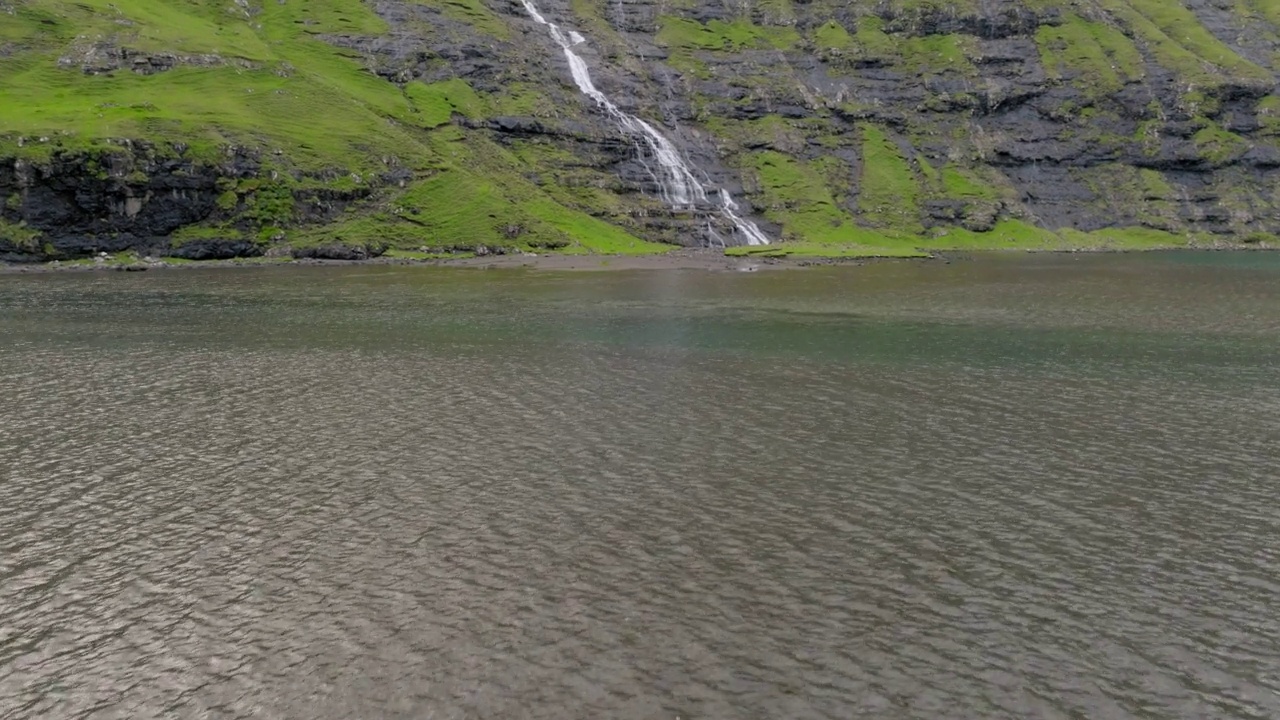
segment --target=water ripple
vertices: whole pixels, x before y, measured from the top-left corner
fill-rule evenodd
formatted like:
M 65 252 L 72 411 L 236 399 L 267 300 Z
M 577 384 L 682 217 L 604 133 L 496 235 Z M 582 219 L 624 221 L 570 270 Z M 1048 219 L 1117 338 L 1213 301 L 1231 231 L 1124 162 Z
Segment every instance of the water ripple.
M 964 367 L 947 360 L 896 365 L 822 354 L 754 355 L 730 338 L 722 351 L 659 334 L 642 343 L 571 333 L 562 324 L 594 323 L 599 305 L 546 319 L 502 345 L 438 324 L 371 342 L 359 332 L 359 303 L 315 328 L 312 342 L 236 334 L 216 322 L 200 333 L 200 303 L 185 303 L 96 336 L 88 319 L 72 312 L 76 332 L 17 327 L 25 340 L 0 349 L 0 700 L 4 718 L 223 717 L 1011 718 L 1015 717 L 1280 717 L 1279 533 L 1280 385 L 1272 368 L 1220 357 L 1216 378 L 1155 358 L 1135 374 L 1118 365 L 1065 362 L 1050 355 Z M 451 309 L 484 335 L 492 308 L 467 297 Z M 374 314 L 422 302 L 368 289 Z M 528 304 L 536 310 L 547 284 L 534 278 Z M 699 304 L 689 312 L 712 324 L 719 313 Z M 292 299 L 279 312 L 318 312 Z M 273 326 L 303 333 L 298 316 Z M 726 327 L 749 321 L 727 312 Z

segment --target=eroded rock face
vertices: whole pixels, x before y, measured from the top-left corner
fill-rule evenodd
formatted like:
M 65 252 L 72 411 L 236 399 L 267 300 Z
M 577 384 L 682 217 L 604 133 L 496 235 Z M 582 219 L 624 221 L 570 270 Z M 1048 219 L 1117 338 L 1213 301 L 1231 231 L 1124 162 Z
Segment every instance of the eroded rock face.
M 748 202 L 771 219 L 774 232 L 801 234 L 787 218 L 813 210 L 764 169 L 780 154 L 797 174 L 817 179 L 842 217 L 860 225 L 916 232 L 955 225 L 982 232 L 1009 218 L 1050 228 L 1094 229 L 1129 226 L 1229 236 L 1254 231 L 1279 232 L 1280 101 L 1275 97 L 1278 29 L 1265 17 L 1202 0 L 1184 0 L 1185 43 L 1162 37 L 1146 3 L 1077 4 L 992 0 L 979 3 L 875 2 L 666 3 L 659 0 L 610 0 L 591 3 L 545 0 L 538 5 L 548 18 L 588 36 L 582 50 L 601 89 L 628 111 L 657 122 L 707 174 L 709 185 L 745 191 Z M 377 8 L 386 18 L 439 17 L 445 30 L 429 34 L 427 46 L 440 52 L 422 58 L 387 45 L 369 49 L 393 77 L 435 80 L 458 74 L 478 89 L 496 93 L 517 83 L 537 86 L 556 111 L 543 118 L 499 118 L 483 126 L 506 142 L 525 143 L 537 136 L 568 150 L 583 163 L 619 179 L 618 193 L 645 195 L 646 172 L 607 119 L 573 88 L 563 56 L 535 29 L 516 0 L 487 2 L 513 30 L 504 41 L 454 23 L 438 9 L 384 0 Z M 879 183 L 885 173 L 909 173 L 915 189 L 907 215 L 889 221 L 869 208 L 863 183 Z M 897 157 L 867 159 L 867 126 L 886 132 Z M 548 167 L 545 180 L 553 181 L 565 168 Z
M 727 187 L 774 238 L 832 240 L 866 229 L 928 238 L 956 230 L 995 234 L 1009 221 L 1056 230 L 1131 227 L 1232 238 L 1261 233 L 1280 235 L 1280 13 L 1266 0 L 1108 0 L 1088 3 L 1071 0 L 783 0 L 728 2 L 649 0 L 539 0 L 545 17 L 586 37 L 577 50 L 589 63 L 595 84 L 625 111 L 646 119 L 677 144 L 712 189 Z M 521 180 L 561 189 L 557 201 L 653 240 L 700 245 L 729 231 L 712 207 L 673 211 L 664 205 L 639 145 L 573 84 L 564 54 L 516 0 L 376 0 L 367 4 L 388 24 L 384 34 L 328 33 L 317 37 L 353 56 L 385 83 L 406 89 L 462 79 L 482 102 L 456 110 L 451 121 L 465 142 L 482 139 L 510 151 Z M 358 183 L 295 182 L 273 196 L 285 213 L 263 213 L 273 186 L 258 149 L 202 160 L 138 146 L 120 152 L 63 154 L 38 162 L 0 161 L 0 219 L 39 230 L 53 250 L 67 255 L 165 244 L 185 226 L 225 223 L 243 231 L 231 239 L 200 237 L 185 252 L 195 257 L 262 252 L 264 226 L 324 224 L 348 208 L 390 207 L 419 174 L 393 168 Z M 179 51 L 135 53 L 117 42 L 68 59 L 70 71 L 153 73 L 215 57 Z M 43 256 L 30 243 L 0 240 L 0 254 Z
M 194 259 L 220 259 L 262 255 L 272 238 L 251 236 L 234 222 L 245 214 L 245 206 L 259 204 L 261 195 L 271 193 L 282 209 L 272 223 L 325 223 L 370 194 L 370 187 L 339 191 L 322 187 L 300 188 L 265 173 L 258 152 L 245 148 L 227 148 L 219 159 L 185 157 L 185 149 L 129 141 L 107 150 L 55 153 L 45 161 L 9 160 L 0 165 L 0 198 L 6 198 L 0 216 L 42 233 L 38 242 L 0 234 L 0 259 L 21 262 L 85 256 L 129 250 Z M 227 222 L 226 235 L 206 234 L 175 241 L 174 234 L 195 224 Z M 391 185 L 394 181 L 390 174 L 379 182 Z
M 141 75 L 151 75 L 182 67 L 211 67 L 228 65 L 244 69 L 253 69 L 255 64 L 241 58 L 226 58 L 218 54 L 194 54 L 170 52 L 147 52 L 109 42 L 95 42 L 75 45 L 72 50 L 58 59 L 58 66 L 65 68 L 78 68 L 87 75 L 109 74 L 118 70 L 125 70 Z
M 218 174 L 178 160 L 139 163 L 133 149 L 123 149 L 118 153 L 88 154 L 56 156 L 44 162 L 17 160 L 0 165 L 0 194 L 7 198 L 6 214 L 20 217 L 29 227 L 54 230 L 39 247 L 20 247 L 0 239 L 0 255 L 35 254 L 39 260 L 45 255 L 85 255 L 100 251 L 115 252 L 146 245 L 208 215 L 214 206 Z

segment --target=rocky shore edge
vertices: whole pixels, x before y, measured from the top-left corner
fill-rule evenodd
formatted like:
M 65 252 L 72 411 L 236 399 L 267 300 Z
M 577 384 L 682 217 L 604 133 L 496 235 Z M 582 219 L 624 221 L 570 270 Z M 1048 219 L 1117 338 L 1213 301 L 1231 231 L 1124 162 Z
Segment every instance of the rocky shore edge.
M 586 270 L 664 270 L 749 271 L 806 267 L 818 265 L 855 264 L 886 258 L 754 257 L 728 256 L 717 250 L 677 250 L 669 253 L 650 255 L 616 255 L 602 254 L 576 255 L 519 253 L 499 255 L 414 258 L 408 257 L 380 256 L 355 259 L 267 257 L 201 260 L 197 261 L 145 257 L 122 261 L 116 257 L 103 255 L 90 261 L 30 263 L 0 263 L 0 275 L 91 272 L 132 272 L 227 268 L 387 266 L 439 267 L 485 269 Z
M 99 256 L 90 261 L 31 263 L 0 262 L 0 276 L 55 273 L 176 271 L 198 269 L 379 266 L 431 267 L 477 269 L 520 269 L 554 271 L 692 270 L 730 272 L 750 272 L 836 266 L 856 266 L 887 261 L 934 262 L 948 263 L 977 256 L 1009 254 L 1077 254 L 1084 255 L 1171 252 L 1280 252 L 1280 248 L 1241 246 L 1237 247 L 1179 247 L 1132 249 L 1101 248 L 1079 249 L 988 249 L 968 251 L 943 251 L 913 256 L 810 256 L 725 255 L 722 251 L 706 249 L 684 249 L 656 255 L 560 254 L 521 253 L 498 255 L 419 258 L 384 256 L 340 260 L 327 258 L 267 257 L 201 260 L 197 261 L 144 257 L 123 261 L 118 257 Z

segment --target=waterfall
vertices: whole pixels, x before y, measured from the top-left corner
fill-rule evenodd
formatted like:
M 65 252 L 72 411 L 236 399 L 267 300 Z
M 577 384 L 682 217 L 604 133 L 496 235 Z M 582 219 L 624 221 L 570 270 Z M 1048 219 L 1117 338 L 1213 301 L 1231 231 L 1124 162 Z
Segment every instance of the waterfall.
M 540 12 L 532 0 L 520 0 L 530 17 L 537 23 L 547 27 L 552 38 L 562 49 L 567 59 L 574 82 L 582 93 L 588 96 L 614 120 L 623 132 L 640 139 L 658 165 L 656 169 L 645 163 L 659 188 L 664 202 L 674 207 L 685 208 L 708 201 L 707 193 L 673 143 L 647 122 L 623 111 L 594 86 L 586 61 L 574 51 L 574 47 L 585 42 L 585 38 L 576 31 L 565 32 L 557 25 L 548 21 Z M 755 223 L 739 215 L 739 207 L 726 189 L 720 188 L 717 195 L 721 213 L 745 239 L 747 245 L 768 245 L 769 240 Z

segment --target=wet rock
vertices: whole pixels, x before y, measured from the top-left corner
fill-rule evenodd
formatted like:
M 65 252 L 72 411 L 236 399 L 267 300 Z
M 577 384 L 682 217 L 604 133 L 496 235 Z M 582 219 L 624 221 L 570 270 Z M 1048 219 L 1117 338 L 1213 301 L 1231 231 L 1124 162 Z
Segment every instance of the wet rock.
M 339 243 L 332 243 L 309 247 L 291 248 L 290 255 L 296 259 L 343 260 L 365 260 L 381 256 L 386 252 L 386 248 L 382 246 L 362 245 L 351 245 Z
M 193 260 L 220 260 L 262 256 L 265 252 L 265 246 L 259 243 L 241 239 L 200 239 L 185 242 L 178 246 L 167 249 L 165 254 L 170 257 Z

